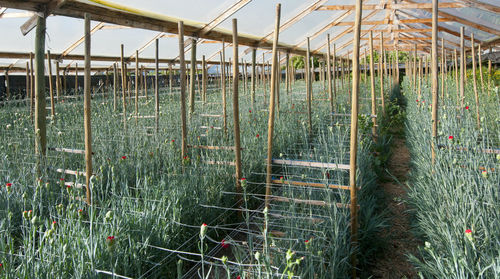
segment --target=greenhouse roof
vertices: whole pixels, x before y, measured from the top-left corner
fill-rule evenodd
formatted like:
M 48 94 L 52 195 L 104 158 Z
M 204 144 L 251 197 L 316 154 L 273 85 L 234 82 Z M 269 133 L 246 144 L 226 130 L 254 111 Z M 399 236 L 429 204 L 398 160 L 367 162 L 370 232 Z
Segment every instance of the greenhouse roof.
M 36 13 L 50 14 L 47 20 L 46 50 L 50 51 L 56 59 L 70 66 L 83 58 L 83 12 L 90 13 L 92 20 L 92 45 L 93 65 L 107 67 L 119 58 L 120 45 L 124 44 L 125 56 L 133 58 L 137 49 L 144 63 L 152 63 L 154 55 L 154 40 L 159 39 L 162 67 L 178 58 L 179 50 L 177 35 L 178 21 L 184 22 L 186 36 L 197 38 L 197 60 L 201 60 L 203 55 L 212 64 L 218 62 L 223 39 L 229 47 L 232 40 L 232 18 L 238 19 L 239 57 L 247 62 L 251 61 L 251 50 L 257 46 L 257 63 L 270 61 L 277 0 L 230 0 L 218 1 L 192 0 L 181 1 L 127 0 L 116 0 L 112 2 L 101 0 L 0 0 L 0 24 L 4 39 L 0 47 L 0 70 L 24 68 L 30 52 L 34 51 L 34 32 L 29 32 L 36 22 Z M 331 48 L 335 44 L 336 55 L 348 57 L 352 49 L 354 14 L 354 0 L 317 0 L 313 1 L 289 0 L 282 4 L 279 43 L 279 50 L 283 53 L 305 55 L 308 36 L 312 53 L 316 55 L 326 55 L 327 34 L 330 34 Z M 374 31 L 375 48 L 380 49 L 380 38 L 383 33 L 385 50 L 412 51 L 415 47 L 420 51 L 429 53 L 431 48 L 431 0 L 421 0 L 391 1 L 387 0 L 366 0 L 363 4 L 361 43 L 361 55 L 368 46 L 369 31 Z M 460 47 L 460 27 L 465 26 L 465 47 L 470 48 L 470 34 L 474 33 L 475 43 L 481 43 L 483 49 L 499 47 L 500 43 L 500 7 L 497 0 L 458 0 L 440 2 L 438 25 L 439 45 L 443 38 L 445 49 L 451 51 Z M 185 51 L 189 53 L 191 40 L 187 39 Z M 232 51 L 226 50 L 226 59 L 231 59 Z

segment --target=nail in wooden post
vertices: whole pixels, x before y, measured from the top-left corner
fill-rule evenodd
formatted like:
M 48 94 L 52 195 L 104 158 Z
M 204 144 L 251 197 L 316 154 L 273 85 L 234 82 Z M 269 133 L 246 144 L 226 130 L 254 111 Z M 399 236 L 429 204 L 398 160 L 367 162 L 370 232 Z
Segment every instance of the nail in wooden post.
M 370 53 L 370 74 L 371 96 L 371 111 L 372 115 L 376 115 L 376 103 L 375 82 L 374 64 L 373 53 L 374 55 L 373 46 L 373 31 L 370 31 L 369 35 Z M 376 119 L 374 116 L 372 119 L 373 125 L 372 130 L 372 134 L 375 140 L 376 136 L 377 138 L 376 131 Z
M 85 150 L 86 172 L 86 200 L 87 204 L 91 205 L 91 189 L 92 163 L 92 150 L 91 119 L 91 51 L 91 45 L 90 22 L 90 15 L 87 13 L 84 14 L 85 24 L 85 51 L 84 96 L 84 112 L 85 140 Z
M 126 81 L 126 74 L 124 56 L 124 46 L 125 45 L 121 44 L 121 60 L 120 58 L 121 64 L 121 72 L 122 84 L 121 82 L 122 88 L 122 99 L 123 105 L 122 103 L 123 123 L 125 130 L 126 128 L 126 86 L 127 88 Z
M 238 90 L 239 82 L 239 76 L 238 53 L 238 40 L 237 23 L 237 19 L 232 19 L 233 51 L 233 57 L 234 61 L 233 68 L 233 110 L 234 132 L 235 155 L 236 181 L 236 192 L 241 194 L 241 180 L 242 176 L 241 163 L 241 156 L 240 133 L 239 110 L 239 94 Z M 240 201 L 242 197 L 238 197 L 238 201 Z
M 358 108 L 359 86 L 359 54 L 361 26 L 362 6 L 361 7 L 362 0 L 356 0 L 355 11 L 354 39 L 353 46 L 353 54 L 352 59 L 353 63 L 352 74 L 352 93 L 351 112 L 350 147 L 350 190 L 351 200 L 350 204 L 351 224 L 351 245 L 355 252 L 358 246 L 358 216 L 357 193 L 357 181 L 356 172 L 357 160 L 358 138 Z M 356 253 L 353 253 L 351 257 L 352 274 L 352 278 L 357 278 L 356 274 L 357 258 Z
M 311 106 L 312 94 L 312 86 L 311 69 L 310 62 L 311 64 L 310 53 L 310 39 L 311 38 L 307 37 L 307 48 L 305 65 L 306 91 L 306 97 L 308 112 L 308 131 L 310 136 L 312 132 L 312 110 Z
M 194 113 L 195 107 L 195 85 L 196 65 L 196 48 L 197 42 L 196 38 L 192 38 L 191 51 L 191 58 L 190 65 L 191 63 L 190 70 L 190 118 L 193 113 Z
M 159 39 L 156 39 L 155 42 L 155 82 L 154 86 L 155 94 L 155 129 L 158 134 L 159 128 Z
M 460 61 L 460 106 L 461 110 L 463 108 L 465 95 L 464 96 L 465 88 L 465 70 L 466 72 L 465 65 L 465 54 L 464 33 L 464 28 L 463 25 L 460 29 L 460 50 L 461 54 Z
M 332 86 L 331 67 L 331 61 L 330 42 L 330 34 L 327 34 L 327 69 L 326 74 L 327 72 L 328 87 L 328 91 L 330 102 L 330 111 L 333 115 L 334 110 L 334 106 L 333 93 Z
M 205 55 L 203 55 L 202 58 L 202 95 L 203 103 L 206 103 L 207 99 L 206 97 L 207 91 L 207 68 L 206 64 Z
M 437 134 L 438 106 L 438 94 L 439 90 L 438 75 L 438 18 L 438 0 L 432 0 L 432 49 L 431 53 L 432 57 L 432 89 L 432 128 L 431 151 L 431 156 L 432 164 L 435 165 L 436 155 Z
M 474 33 L 471 33 L 471 47 L 472 63 L 473 87 L 475 99 L 476 107 L 476 112 L 477 128 L 480 129 L 480 122 L 479 105 L 479 101 L 477 85 L 476 66 L 475 50 L 474 41 Z
M 47 148 L 46 135 L 46 110 L 45 87 L 45 44 L 46 24 L 46 20 L 45 16 L 37 16 L 37 22 L 35 40 L 35 95 L 36 100 L 35 105 L 35 152 L 37 155 L 37 173 L 40 177 L 42 168 L 41 165 L 45 157 Z
M 257 76 L 256 73 L 256 48 L 253 48 L 252 51 L 252 74 L 251 78 L 252 86 L 251 90 L 252 90 L 251 94 L 251 98 L 252 108 L 255 102 L 256 81 Z
M 187 138 L 186 115 L 185 93 L 186 89 L 186 71 L 185 67 L 184 46 L 184 28 L 183 21 L 179 21 L 178 26 L 179 50 L 180 77 L 180 88 L 181 110 L 182 134 L 181 159 L 182 161 L 187 155 Z
M 136 125 L 138 121 L 138 105 L 139 87 L 139 58 L 139 54 L 138 50 L 136 50 L 135 59 L 135 103 Z
M 51 103 L 51 115 L 53 119 L 55 115 L 54 100 L 52 76 L 52 66 L 50 54 L 50 51 L 47 51 L 47 59 L 49 74 L 48 78 L 49 82 L 49 91 Z
M 275 80 L 277 71 L 276 72 L 276 67 L 278 67 L 277 48 L 279 37 L 280 18 L 281 12 L 281 4 L 277 4 L 276 8 L 276 12 L 275 27 L 273 44 L 272 55 L 272 59 L 271 86 L 269 108 L 268 131 L 268 141 L 267 160 L 266 165 L 267 169 L 266 180 L 266 186 L 265 207 L 267 208 L 269 205 L 269 197 L 271 194 L 272 172 L 272 154 L 273 142 L 274 126 L 275 98 L 276 84 Z

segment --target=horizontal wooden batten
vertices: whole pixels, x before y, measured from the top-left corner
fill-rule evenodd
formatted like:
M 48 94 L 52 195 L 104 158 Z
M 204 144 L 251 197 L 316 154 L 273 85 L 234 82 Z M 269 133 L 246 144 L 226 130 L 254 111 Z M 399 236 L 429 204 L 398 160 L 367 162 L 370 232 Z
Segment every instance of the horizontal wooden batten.
M 223 115 L 209 114 L 200 114 L 201 117 L 209 117 L 218 118 L 223 117 Z
M 200 161 L 203 163 L 210 165 L 221 165 L 234 166 L 236 165 L 235 162 L 225 161 L 219 161 L 208 160 L 204 161 Z
M 200 149 L 213 150 L 235 150 L 235 147 L 233 146 L 213 146 L 195 145 L 188 145 L 188 148 Z M 242 147 L 241 149 L 243 149 Z
M 333 189 L 337 189 L 350 190 L 350 186 L 337 185 L 333 184 L 318 183 L 308 182 L 295 181 L 285 180 L 278 180 L 274 179 L 276 180 L 272 180 L 272 183 L 279 184 L 286 184 L 298 186 L 310 187 L 321 188 L 326 188 L 328 185 L 328 188 Z
M 77 171 L 69 170 L 59 168 L 55 170 L 56 172 L 61 173 L 72 175 L 81 176 L 86 176 L 86 172 L 81 171 Z
M 48 150 L 52 151 L 68 153 L 77 154 L 85 154 L 85 150 L 77 149 L 66 148 L 62 148 L 48 147 Z M 92 154 L 94 154 L 93 152 Z
M 394 10 L 399 9 L 397 10 L 408 9 L 421 9 L 432 8 L 432 3 L 403 3 L 401 4 L 381 4 L 383 5 L 375 4 L 366 4 L 362 7 L 364 11 L 369 10 Z M 321 5 L 316 11 L 324 11 L 345 10 L 354 10 L 356 5 Z M 439 3 L 439 8 L 460 8 L 467 7 L 467 5 L 460 3 L 451 2 L 449 3 Z
M 272 164 L 284 165 L 293 166 L 312 167 L 315 168 L 334 169 L 338 169 L 349 170 L 349 165 L 344 164 L 328 163 L 318 162 L 304 161 L 296 160 L 276 159 L 272 159 Z
M 208 127 L 210 126 L 199 126 L 200 129 L 211 129 L 218 130 L 222 130 L 222 127 L 218 127 L 212 126 Z
M 80 183 L 70 182 L 66 182 L 63 184 L 67 187 L 70 187 L 78 189 L 82 189 L 85 188 L 85 185 Z
M 306 200 L 294 198 L 290 198 L 278 196 L 273 196 L 269 198 L 274 201 L 285 202 L 291 202 L 301 204 L 311 205 L 318 206 L 333 206 L 333 204 L 328 203 L 324 201 L 314 200 Z M 335 202 L 335 206 L 339 208 L 350 208 L 350 204 L 336 203 Z

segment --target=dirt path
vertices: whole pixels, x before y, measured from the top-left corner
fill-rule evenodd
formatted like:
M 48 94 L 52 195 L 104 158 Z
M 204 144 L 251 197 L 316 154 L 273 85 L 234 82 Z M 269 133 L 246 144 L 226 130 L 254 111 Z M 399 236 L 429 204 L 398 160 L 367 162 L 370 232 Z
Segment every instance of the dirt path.
M 416 273 L 413 267 L 408 261 L 406 255 L 416 251 L 417 243 L 410 231 L 409 215 L 407 213 L 407 205 L 402 202 L 406 196 L 406 184 L 410 157 L 409 152 L 405 144 L 405 139 L 397 137 L 394 141 L 392 148 L 392 156 L 388 163 L 388 169 L 391 174 L 397 178 L 400 182 L 405 184 L 404 187 L 389 177 L 387 182 L 385 182 L 381 185 L 385 192 L 387 199 L 387 207 L 389 211 L 390 225 L 383 233 L 389 236 L 388 241 L 388 245 L 376 262 L 373 270 L 372 270 L 374 278 L 416 278 Z

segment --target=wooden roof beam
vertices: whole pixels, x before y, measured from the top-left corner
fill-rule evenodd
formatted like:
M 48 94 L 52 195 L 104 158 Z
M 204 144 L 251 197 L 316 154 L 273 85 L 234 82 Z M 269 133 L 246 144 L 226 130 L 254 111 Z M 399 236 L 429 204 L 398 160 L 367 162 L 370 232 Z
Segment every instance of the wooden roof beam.
M 363 11 L 370 10 L 388 10 L 417 9 L 432 8 L 432 3 L 405 3 L 393 4 L 390 3 L 386 4 L 373 4 L 363 5 Z M 356 5 L 321 5 L 316 11 L 323 11 L 344 10 L 354 10 Z M 468 6 L 465 4 L 453 2 L 446 3 L 439 3 L 439 8 L 461 8 Z

